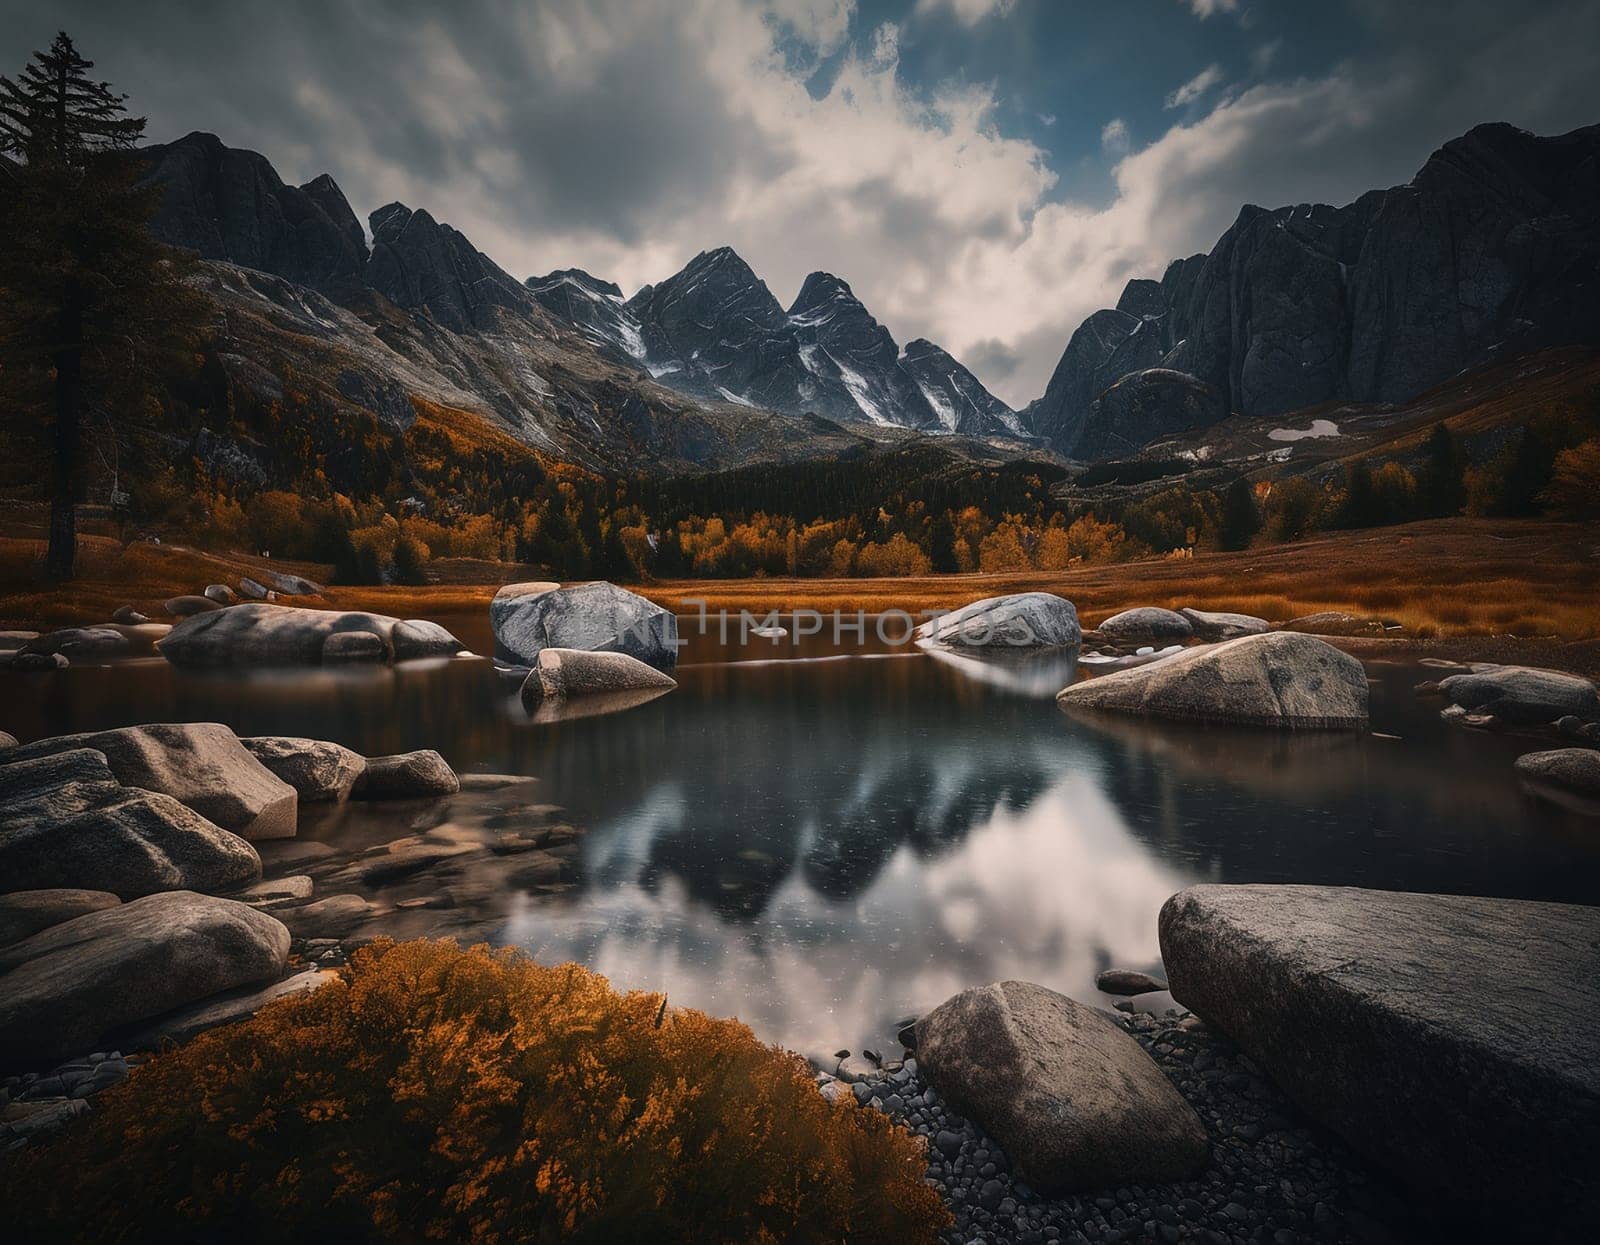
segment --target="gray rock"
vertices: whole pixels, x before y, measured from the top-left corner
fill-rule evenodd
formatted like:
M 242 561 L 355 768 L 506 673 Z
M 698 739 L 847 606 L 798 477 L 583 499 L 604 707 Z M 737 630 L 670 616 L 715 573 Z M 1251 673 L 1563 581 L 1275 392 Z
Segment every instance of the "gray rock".
M 1143 972 L 1124 969 L 1109 969 L 1098 974 L 1095 982 L 1096 988 L 1105 993 L 1120 996 L 1133 996 L 1148 992 L 1168 989 L 1165 983 Z
M 179 889 L 223 891 L 247 884 L 260 876 L 260 859 L 251 844 L 214 824 L 168 795 L 124 788 L 70 816 L 12 814 L 0 829 L 0 885 L 15 890 L 78 888 L 109 891 L 125 899 Z
M 238 589 L 240 594 L 250 600 L 263 601 L 268 598 L 270 590 L 258 581 L 249 577 L 242 577 L 239 582 Z
M 225 990 L 274 979 L 282 972 L 290 946 L 289 932 L 277 919 L 232 901 L 182 891 L 145 898 L 77 917 L 0 950 L 0 1057 L 24 1061 L 58 1058 L 90 1048 L 105 1033 Z
M 1365 672 L 1357 660 L 1314 637 L 1280 631 L 1187 649 L 1152 665 L 1121 671 L 1064 688 L 1056 700 L 1068 711 L 1089 710 L 1136 713 L 1184 720 L 1301 729 L 1353 729 L 1367 726 L 1368 690 Z
M 285 924 L 296 938 L 344 938 L 355 930 L 371 914 L 372 906 L 365 898 L 351 894 L 339 894 L 305 904 L 275 909 L 273 914 Z
M 1600 1209 L 1600 1178 L 1591 1157 L 1600 1150 L 1600 1036 L 1588 1005 L 1600 980 L 1600 909 L 1534 902 L 1303 886 L 1198 886 L 1170 898 L 1159 918 L 1162 951 L 1175 997 L 1233 1040 L 1309 1114 L 1424 1194 L 1497 1224 L 1495 1234 L 1544 1240 L 1587 1239 Z
M 407 753 L 367 759 L 366 764 L 352 791 L 353 797 L 359 799 L 404 799 L 436 797 L 456 793 L 461 788 L 457 776 L 436 750 L 418 750 Z
M 1235 613 L 1202 611 L 1187 607 L 1178 611 L 1191 625 L 1194 634 L 1197 638 L 1208 641 L 1217 641 L 1235 638 L 1244 635 L 1264 633 L 1272 628 L 1269 621 L 1255 616 Z
M 321 660 L 324 665 L 369 663 L 381 664 L 389 658 L 390 652 L 384 636 L 366 631 L 344 631 L 331 633 L 324 640 L 321 651 Z
M 658 669 L 670 669 L 677 661 L 678 632 L 674 615 L 642 597 L 604 581 L 566 588 L 544 583 L 513 584 L 499 590 L 490 605 L 490 619 L 499 648 L 512 660 L 532 665 L 545 647 L 624 653 Z
M 425 619 L 410 619 L 396 623 L 391 633 L 391 641 L 396 661 L 438 657 L 452 657 L 464 650 L 461 642 L 443 626 Z
M 277 777 L 294 788 L 301 802 L 341 802 L 347 799 L 366 765 L 365 759 L 352 750 L 331 742 L 291 737 L 268 736 L 244 738 L 239 741 L 260 763 Z
M 1082 633 L 1074 604 L 1058 595 L 1042 592 L 1029 592 L 982 599 L 919 625 L 916 634 L 919 642 L 957 647 L 1007 647 L 1070 646 L 1080 643 Z
M 151 621 L 149 617 L 136 610 L 130 605 L 123 605 L 113 612 L 110 620 L 120 624 L 133 625 L 146 624 Z
M 7 653 L 14 653 L 39 637 L 40 632 L 28 630 L 0 630 L 0 654 Z
M 172 664 L 185 667 L 212 667 L 314 665 L 322 663 L 325 643 L 335 634 L 364 633 L 378 637 L 386 652 L 392 651 L 393 635 L 401 623 L 392 617 L 356 611 L 322 610 L 262 603 L 248 603 L 181 622 L 157 647 Z
M 1380 619 L 1357 616 L 1339 611 L 1321 611 L 1312 614 L 1298 617 L 1282 623 L 1279 629 L 1304 634 L 1343 637 L 1381 636 L 1386 634 L 1386 628 Z
M 86 786 L 115 790 L 121 786 L 111 769 L 103 752 L 88 748 L 70 748 L 38 755 L 14 743 L 0 762 L 0 801 L 10 814 L 50 793 L 69 787 L 76 788 Z M 69 803 L 61 806 L 64 812 L 82 808 L 81 804 Z
M 1149 640 L 1162 642 L 1187 640 L 1193 633 L 1192 621 L 1180 613 L 1158 607 L 1139 607 L 1119 612 L 1104 620 L 1096 629 L 1100 635 L 1115 641 Z
M 1515 768 L 1519 779 L 1536 794 L 1548 795 L 1582 811 L 1600 813 L 1600 751 L 1588 748 L 1567 748 L 1526 754 L 1516 759 Z
M 545 648 L 539 654 L 535 666 L 523 684 L 521 694 L 524 704 L 535 704 L 547 698 L 552 699 L 652 689 L 669 690 L 677 686 L 676 680 L 657 669 L 624 653 Z
M 335 979 L 336 973 L 313 969 L 299 972 L 263 987 L 250 987 L 203 999 L 159 1017 L 120 1037 L 122 1049 L 129 1051 L 157 1050 L 169 1043 L 181 1044 L 210 1029 L 239 1022 L 253 1016 L 270 1002 L 310 992 Z
M 42 635 L 26 644 L 20 651 L 24 653 L 60 654 L 73 661 L 126 656 L 135 647 L 130 638 L 121 631 L 110 627 L 67 628 Z
M 154 724 L 52 738 L 24 745 L 8 756 L 8 760 L 21 760 L 86 748 L 103 753 L 114 776 L 124 785 L 172 796 L 217 825 L 250 840 L 294 837 L 297 827 L 297 797 L 293 788 L 276 777 L 247 751 L 228 727 L 215 723 Z
M 169 599 L 163 605 L 169 615 L 182 619 L 205 613 L 218 611 L 223 608 L 220 604 L 205 596 L 196 594 L 179 596 Z
M 115 906 L 122 901 L 110 892 L 64 888 L 14 892 L 0 895 L 0 947 L 7 946 L 49 927 L 88 913 Z
M 19 742 L 16 737 L 8 732 L 0 731 L 0 751 L 18 746 Z
M 1440 691 L 1453 703 L 1467 710 L 1488 713 L 1507 722 L 1530 725 L 1545 724 L 1570 714 L 1588 720 L 1600 718 L 1600 698 L 1593 683 L 1578 676 L 1548 670 L 1516 666 L 1497 666 L 1449 676 L 1439 681 Z
M 307 875 L 289 875 L 291 876 L 260 880 L 238 890 L 228 892 L 225 897 L 256 906 L 269 909 L 273 906 L 300 903 L 310 899 L 314 892 L 314 880 Z
M 297 575 L 283 572 L 269 571 L 262 574 L 271 588 L 281 593 L 296 596 L 308 596 L 321 595 L 324 591 L 322 587 L 314 582 Z
M 47 654 L 22 651 L 18 651 L 11 656 L 7 664 L 11 670 L 21 673 L 36 673 L 51 672 L 68 668 L 70 660 L 60 652 Z
M 1023 982 L 1004 982 L 960 993 L 917 1022 L 917 1061 L 924 1076 L 955 1109 L 972 1117 L 1003 1146 L 1014 1168 L 1031 1184 L 1045 1191 L 1091 1191 L 1134 1183 L 1163 1183 L 1195 1176 L 1209 1161 L 1209 1143 L 1200 1120 L 1138 1043 L 1095 1010 L 1042 987 Z
M 203 595 L 209 599 L 221 605 L 233 605 L 237 600 L 237 596 L 232 588 L 224 584 L 215 583 L 205 587 Z

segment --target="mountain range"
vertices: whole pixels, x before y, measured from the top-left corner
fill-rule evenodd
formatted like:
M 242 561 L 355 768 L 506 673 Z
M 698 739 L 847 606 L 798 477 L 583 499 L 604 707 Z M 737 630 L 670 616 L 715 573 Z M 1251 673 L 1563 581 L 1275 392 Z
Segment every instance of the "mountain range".
M 270 392 L 288 377 L 405 428 L 416 398 L 476 416 L 543 453 L 596 468 L 683 470 L 846 454 L 907 437 L 940 436 L 953 448 L 1101 462 L 1227 419 L 1278 416 L 1329 402 L 1402 403 L 1464 368 L 1551 346 L 1600 341 L 1600 126 L 1549 139 L 1492 123 L 1445 144 L 1407 185 L 1370 192 L 1347 206 L 1246 207 L 1212 250 L 1174 261 L 1160 279 L 1130 280 L 1115 307 L 1095 312 L 1072 334 L 1043 396 L 1014 412 L 944 349 L 921 338 L 901 347 L 838 275 L 812 272 L 787 310 L 730 247 L 701 252 L 673 276 L 628 296 L 615 284 L 574 268 L 519 281 L 430 213 L 394 202 L 371 213 L 365 230 L 331 175 L 289 186 L 264 157 L 198 132 L 143 152 L 163 195 L 151 228 L 165 241 L 198 253 L 224 325 L 220 353 L 233 381 Z

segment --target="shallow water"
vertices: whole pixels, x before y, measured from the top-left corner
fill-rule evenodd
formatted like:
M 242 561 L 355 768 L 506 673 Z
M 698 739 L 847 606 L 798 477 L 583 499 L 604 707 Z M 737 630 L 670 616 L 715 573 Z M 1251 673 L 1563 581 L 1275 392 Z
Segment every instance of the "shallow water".
M 670 695 L 615 715 L 536 723 L 481 660 L 245 675 L 177 672 L 159 660 L 76 667 L 55 676 L 0 675 L 1 724 L 23 738 L 153 720 L 221 720 L 243 734 L 294 734 L 337 740 L 369 755 L 434 746 L 460 769 L 528 774 L 542 780 L 531 799 L 562 805 L 583 834 L 572 887 L 556 895 L 491 884 L 479 900 L 481 922 L 545 960 L 580 959 L 626 987 L 666 991 L 673 1002 L 744 1018 L 764 1037 L 812 1054 L 891 1045 L 895 1023 L 972 984 L 1019 976 L 1101 1003 L 1091 981 L 1101 967 L 1157 967 L 1156 914 L 1166 896 L 1190 881 L 1323 883 L 1600 903 L 1600 828 L 1520 794 L 1510 763 L 1540 743 L 1447 727 L 1409 688 L 1438 671 L 1373 664 L 1373 735 L 1288 735 L 1113 719 L 1071 720 L 1052 701 L 1073 670 L 1061 659 L 993 664 L 941 661 L 911 649 L 838 648 L 819 638 L 738 648 L 692 636 Z M 308 819 L 307 835 L 355 846 L 413 833 L 415 811 L 371 806 L 353 817 Z M 472 646 L 487 649 L 484 620 L 440 617 Z

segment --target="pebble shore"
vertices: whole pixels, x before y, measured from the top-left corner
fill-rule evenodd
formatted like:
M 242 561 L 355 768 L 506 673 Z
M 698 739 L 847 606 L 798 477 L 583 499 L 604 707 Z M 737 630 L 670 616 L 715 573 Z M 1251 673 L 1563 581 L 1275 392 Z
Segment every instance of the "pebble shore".
M 846 1083 L 823 1074 L 823 1091 L 831 1097 L 844 1092 L 889 1115 L 929 1140 L 929 1183 L 940 1188 L 957 1222 L 941 1239 L 952 1245 L 1001 1242 L 1113 1245 L 1120 1242 L 1201 1242 L 1207 1245 L 1389 1243 L 1428 1241 L 1436 1237 L 1410 1204 L 1335 1137 L 1309 1123 L 1235 1046 L 1192 1020 L 1160 1019 L 1140 1014 L 1116 1019 L 1151 1055 L 1201 1117 L 1212 1139 L 1212 1163 L 1198 1179 L 1170 1185 L 1121 1187 L 1081 1196 L 1046 1197 L 1012 1172 L 1005 1154 L 978 1126 L 950 1109 L 921 1077 L 914 1056 Z

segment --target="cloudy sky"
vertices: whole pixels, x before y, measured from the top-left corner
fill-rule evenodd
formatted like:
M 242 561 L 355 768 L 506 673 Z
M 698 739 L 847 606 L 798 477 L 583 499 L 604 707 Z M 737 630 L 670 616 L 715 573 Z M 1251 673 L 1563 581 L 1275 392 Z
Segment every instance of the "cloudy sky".
M 1600 5 L 1591 0 L 866 0 L 540 0 L 439 4 L 367 0 L 225 4 L 0 1 L 0 71 L 11 73 L 63 26 L 165 141 L 197 128 L 267 154 L 290 182 L 331 171 L 361 216 L 393 199 L 430 209 L 519 277 L 575 264 L 632 289 L 673 272 L 699 250 L 732 244 L 787 304 L 811 269 L 841 274 L 901 342 L 926 335 L 955 352 L 999 395 L 1018 405 L 1039 394 L 1072 329 L 1133 276 L 1159 276 L 1169 258 L 1209 248 L 1244 202 L 1348 201 L 1367 188 L 1406 181 L 1437 144 L 1483 120 L 1504 120 L 1546 134 L 1600 121 Z

